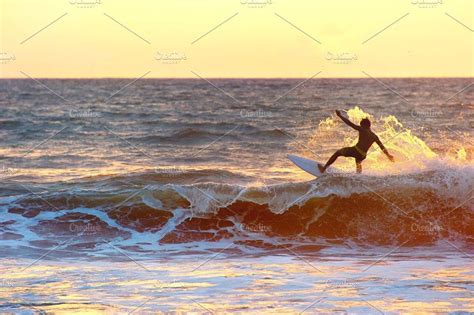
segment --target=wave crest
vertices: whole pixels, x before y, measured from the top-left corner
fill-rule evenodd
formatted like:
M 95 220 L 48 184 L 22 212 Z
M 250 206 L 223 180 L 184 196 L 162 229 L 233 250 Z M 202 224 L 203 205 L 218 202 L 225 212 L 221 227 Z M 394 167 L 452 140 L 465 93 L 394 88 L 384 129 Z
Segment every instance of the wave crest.
M 469 243 L 474 243 L 474 217 L 472 201 L 473 167 L 462 167 L 404 175 L 380 176 L 349 176 L 343 174 L 323 177 L 313 181 L 260 186 L 248 186 L 207 182 L 194 184 L 163 184 L 150 182 L 142 188 L 134 191 L 121 186 L 99 192 L 90 190 L 73 189 L 74 193 L 59 192 L 42 195 L 29 195 L 14 199 L 3 199 L 10 221 L 1 231 L 11 233 L 15 225 L 27 224 L 31 230 L 43 237 L 74 235 L 79 229 L 71 230 L 71 224 L 82 226 L 101 226 L 90 238 L 117 237 L 124 239 L 143 239 L 140 234 L 146 234 L 147 242 L 153 240 L 160 244 L 170 244 L 228 239 L 238 243 L 257 240 L 270 245 L 273 238 L 285 238 L 295 241 L 352 242 L 369 245 L 429 245 L 441 240 L 459 241 Z M 149 174 L 143 177 L 150 181 Z

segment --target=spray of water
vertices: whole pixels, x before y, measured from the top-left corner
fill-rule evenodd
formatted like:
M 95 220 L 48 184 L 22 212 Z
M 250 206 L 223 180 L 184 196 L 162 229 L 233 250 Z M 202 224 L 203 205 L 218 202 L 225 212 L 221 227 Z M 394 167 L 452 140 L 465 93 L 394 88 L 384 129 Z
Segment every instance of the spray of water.
M 376 117 L 356 106 L 345 112 L 350 120 L 357 124 L 364 118 L 371 119 L 372 127 L 391 154 L 395 156 L 396 163 L 390 162 L 376 144 L 372 146 L 363 164 L 365 173 L 373 175 L 380 175 L 408 173 L 430 169 L 453 166 L 471 163 L 465 147 L 458 143 L 446 143 L 449 148 L 443 156 L 433 151 L 421 138 L 413 134 L 411 130 L 404 126 L 394 115 Z M 356 145 L 358 133 L 346 125 L 334 114 L 319 123 L 310 140 L 309 145 L 316 151 L 322 152 L 322 156 L 327 158 L 336 150 L 343 147 Z M 334 166 L 349 172 L 354 171 L 355 164 L 353 159 L 340 157 Z

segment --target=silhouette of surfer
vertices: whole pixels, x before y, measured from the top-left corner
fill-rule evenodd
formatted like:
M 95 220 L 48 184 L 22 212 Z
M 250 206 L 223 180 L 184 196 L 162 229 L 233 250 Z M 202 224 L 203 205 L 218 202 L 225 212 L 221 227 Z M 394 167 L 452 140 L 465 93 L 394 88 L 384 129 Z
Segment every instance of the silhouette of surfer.
M 324 166 L 318 164 L 318 168 L 323 174 L 327 168 L 336 161 L 339 156 L 350 157 L 355 158 L 356 164 L 357 173 L 362 173 L 362 161 L 366 158 L 367 152 L 374 142 L 376 142 L 388 158 L 390 161 L 394 162 L 394 158 L 388 151 L 384 146 L 376 134 L 370 129 L 371 123 L 369 119 L 365 118 L 361 120 L 360 125 L 357 125 L 353 123 L 347 118 L 343 116 L 339 110 L 336 110 L 336 115 L 344 122 L 351 127 L 359 132 L 359 137 L 358 141 L 356 145 L 352 147 L 345 147 L 335 152 L 330 158 Z

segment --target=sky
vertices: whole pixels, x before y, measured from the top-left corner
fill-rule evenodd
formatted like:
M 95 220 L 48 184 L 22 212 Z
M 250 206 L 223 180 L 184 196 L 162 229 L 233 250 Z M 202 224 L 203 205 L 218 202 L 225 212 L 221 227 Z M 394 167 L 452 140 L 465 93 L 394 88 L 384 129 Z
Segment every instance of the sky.
M 342 77 L 474 77 L 474 2 L 470 0 L 362 0 L 358 1 L 348 0 L 319 1 L 315 0 L 152 0 L 1 0 L 0 27 L 0 78 L 115 78 L 197 78 L 283 78 Z

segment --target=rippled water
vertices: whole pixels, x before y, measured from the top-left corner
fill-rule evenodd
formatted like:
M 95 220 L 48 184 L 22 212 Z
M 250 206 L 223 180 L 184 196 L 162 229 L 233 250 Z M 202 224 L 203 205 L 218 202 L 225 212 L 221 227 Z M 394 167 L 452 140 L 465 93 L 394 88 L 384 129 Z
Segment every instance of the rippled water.
M 472 114 L 474 94 L 471 88 L 458 93 L 469 84 L 469 79 L 387 79 L 383 81 L 400 96 L 371 79 L 327 79 L 311 80 L 291 91 L 302 80 L 213 80 L 218 90 L 203 80 L 141 80 L 127 86 L 129 80 L 42 80 L 57 96 L 31 80 L 1 80 L 0 86 L 2 161 L 5 169 L 14 169 L 16 175 L 22 174 L 54 180 L 94 175 L 134 172 L 149 168 L 193 168 L 197 167 L 241 172 L 259 177 L 294 178 L 293 173 L 288 171 L 288 162 L 285 157 L 288 152 L 304 152 L 307 141 L 325 130 L 318 130 L 319 122 L 329 117 L 336 108 L 350 109 L 357 105 L 376 118 L 394 116 L 430 147 L 441 152 L 455 147 L 454 142 L 468 144 L 463 137 L 472 135 Z M 310 148 L 324 159 L 336 148 L 341 146 L 341 134 L 321 138 Z M 381 130 L 381 124 L 375 124 L 375 130 Z M 351 132 L 341 125 L 343 132 Z

